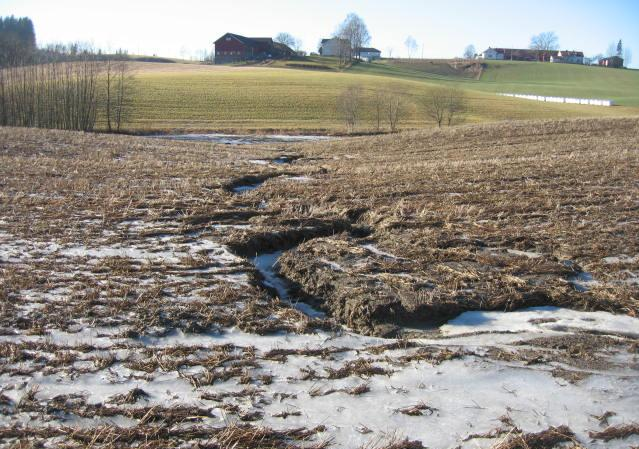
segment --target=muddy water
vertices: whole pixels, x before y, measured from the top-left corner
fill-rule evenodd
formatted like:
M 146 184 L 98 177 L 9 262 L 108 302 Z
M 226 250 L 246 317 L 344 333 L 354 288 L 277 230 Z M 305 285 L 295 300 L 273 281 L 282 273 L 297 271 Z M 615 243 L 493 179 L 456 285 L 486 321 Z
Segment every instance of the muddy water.
M 328 136 L 306 135 L 237 135 L 212 133 L 210 134 L 192 134 L 170 135 L 155 135 L 150 137 L 184 141 L 190 141 L 209 142 L 228 145 L 247 145 L 277 143 L 283 143 L 306 142 L 331 140 L 335 138 Z

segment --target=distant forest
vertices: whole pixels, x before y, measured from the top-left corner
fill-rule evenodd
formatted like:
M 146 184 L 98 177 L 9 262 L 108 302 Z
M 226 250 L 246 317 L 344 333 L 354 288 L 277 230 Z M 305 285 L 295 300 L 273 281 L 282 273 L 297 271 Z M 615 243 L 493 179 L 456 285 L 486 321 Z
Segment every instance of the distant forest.
M 8 17 L 0 17 L 0 66 L 14 65 L 20 60 L 24 59 L 25 56 L 33 54 L 36 50 L 36 39 L 34 25 L 30 18 L 26 17 L 17 18 L 13 16 Z

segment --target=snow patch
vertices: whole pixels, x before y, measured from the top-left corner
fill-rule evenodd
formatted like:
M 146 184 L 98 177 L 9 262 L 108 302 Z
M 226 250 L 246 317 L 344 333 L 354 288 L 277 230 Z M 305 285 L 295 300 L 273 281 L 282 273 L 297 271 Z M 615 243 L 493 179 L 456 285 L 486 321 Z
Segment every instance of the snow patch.
M 444 335 L 450 336 L 473 333 L 508 332 L 528 332 L 537 333 L 547 331 L 593 331 L 598 333 L 617 334 L 639 337 L 639 320 L 625 315 L 616 315 L 605 312 L 583 312 L 554 307 L 538 307 L 512 312 L 496 312 L 478 311 L 466 312 L 439 328 Z

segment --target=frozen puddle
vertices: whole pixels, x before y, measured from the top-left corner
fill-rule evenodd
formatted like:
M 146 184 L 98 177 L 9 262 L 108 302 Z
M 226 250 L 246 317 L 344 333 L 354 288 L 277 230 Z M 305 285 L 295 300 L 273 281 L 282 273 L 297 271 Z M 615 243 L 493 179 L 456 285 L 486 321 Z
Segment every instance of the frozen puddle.
M 234 193 L 239 194 L 251 191 L 256 189 L 261 186 L 264 182 L 265 181 L 259 181 L 261 182 L 253 183 L 254 184 L 241 185 L 233 187 L 232 190 Z
M 259 255 L 251 260 L 254 265 L 264 278 L 264 285 L 275 290 L 280 299 L 289 303 L 298 310 L 310 317 L 315 318 L 321 318 L 326 317 L 324 313 L 317 310 L 305 303 L 297 301 L 291 300 L 288 290 L 288 286 L 285 280 L 279 276 L 276 270 L 279 257 L 282 255 L 283 251 L 276 252 Z
M 275 164 L 282 165 L 286 164 L 290 164 L 301 157 L 296 155 L 294 156 L 281 156 L 271 159 L 252 159 L 247 162 L 257 165 L 268 165 L 272 163 Z
M 249 145 L 275 143 L 288 143 L 305 142 L 326 141 L 336 139 L 329 136 L 305 135 L 240 135 L 211 133 L 212 134 L 194 134 L 172 135 L 164 135 L 148 136 L 150 137 L 183 141 L 188 141 L 209 142 L 228 145 Z

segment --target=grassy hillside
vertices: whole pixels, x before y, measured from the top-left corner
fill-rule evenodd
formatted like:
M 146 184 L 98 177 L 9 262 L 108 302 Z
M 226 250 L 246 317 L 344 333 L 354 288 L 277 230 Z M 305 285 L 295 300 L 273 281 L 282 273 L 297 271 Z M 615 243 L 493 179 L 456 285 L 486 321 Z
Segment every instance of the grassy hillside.
M 540 95 L 573 96 L 587 98 L 600 98 L 611 99 L 621 105 L 639 107 L 639 70 L 613 69 L 591 66 L 586 66 L 566 64 L 545 64 L 525 62 L 506 62 L 492 61 L 487 63 L 487 67 L 482 74 L 480 85 L 482 90 L 494 92 L 530 93 Z
M 546 104 L 498 97 L 492 92 L 504 90 L 495 82 L 470 80 L 461 76 L 427 73 L 411 67 L 394 67 L 385 63 L 361 64 L 345 71 L 339 71 L 335 60 L 314 58 L 307 61 L 280 62 L 266 66 L 207 66 L 188 64 L 167 64 L 135 63 L 138 90 L 131 128 L 136 131 L 183 130 L 235 130 L 342 131 L 343 127 L 336 107 L 337 99 L 343 90 L 350 85 L 360 85 L 365 93 L 360 130 L 374 129 L 375 117 L 373 99 L 377 92 L 388 89 L 401 92 L 403 97 L 403 127 L 420 127 L 433 125 L 425 116 L 422 99 L 428 92 L 442 84 L 456 83 L 468 90 L 469 109 L 463 118 L 466 123 L 519 119 L 630 115 L 638 115 L 639 109 L 622 107 L 608 108 Z
M 458 84 L 467 89 L 497 93 L 522 93 L 555 96 L 588 98 L 613 99 L 617 105 L 639 107 L 639 70 L 611 69 L 592 66 L 527 62 L 495 61 L 472 62 L 441 60 L 394 60 L 359 65 L 351 69 L 359 73 L 377 74 L 405 79 L 419 79 Z M 483 63 L 483 69 L 479 78 L 475 68 Z

